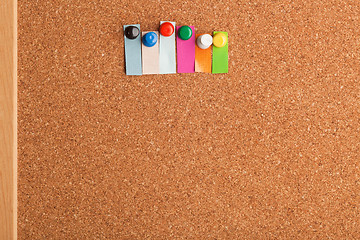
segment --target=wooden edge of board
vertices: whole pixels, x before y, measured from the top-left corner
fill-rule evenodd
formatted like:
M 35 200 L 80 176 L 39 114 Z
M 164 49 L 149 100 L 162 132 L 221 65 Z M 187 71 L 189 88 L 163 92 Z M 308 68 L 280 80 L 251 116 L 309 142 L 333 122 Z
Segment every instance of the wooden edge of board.
M 0 240 L 4 239 L 9 240 L 17 239 L 17 0 L 2 0 L 0 3 L 0 88 Z

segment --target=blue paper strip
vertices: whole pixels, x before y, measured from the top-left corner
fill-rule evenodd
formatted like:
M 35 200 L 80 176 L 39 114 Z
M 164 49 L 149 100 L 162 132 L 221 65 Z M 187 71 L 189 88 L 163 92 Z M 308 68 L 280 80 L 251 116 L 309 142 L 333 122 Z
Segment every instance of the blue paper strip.
M 134 24 L 132 25 L 125 25 L 123 26 L 124 30 L 124 39 L 125 53 L 125 57 L 126 75 L 142 75 L 142 67 L 141 46 L 141 33 L 137 38 L 133 39 L 128 39 L 125 35 L 125 28 L 129 26 L 135 26 L 139 28 L 140 31 L 140 24 Z
M 171 74 L 176 73 L 176 58 L 175 39 L 175 35 L 176 37 L 175 30 L 175 22 L 170 22 L 174 27 L 174 32 L 171 36 L 167 37 L 164 36 L 160 34 L 159 56 L 159 73 L 162 74 Z M 165 22 L 169 22 L 167 21 L 160 21 L 160 25 Z

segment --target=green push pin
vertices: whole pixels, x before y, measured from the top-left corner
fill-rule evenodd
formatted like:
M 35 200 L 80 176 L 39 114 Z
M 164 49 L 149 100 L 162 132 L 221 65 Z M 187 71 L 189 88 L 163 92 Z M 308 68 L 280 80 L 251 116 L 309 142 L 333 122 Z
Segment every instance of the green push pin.
M 178 34 L 179 38 L 183 40 L 187 40 L 190 39 L 193 33 L 191 28 L 188 26 L 183 26 L 179 28 L 179 30 Z

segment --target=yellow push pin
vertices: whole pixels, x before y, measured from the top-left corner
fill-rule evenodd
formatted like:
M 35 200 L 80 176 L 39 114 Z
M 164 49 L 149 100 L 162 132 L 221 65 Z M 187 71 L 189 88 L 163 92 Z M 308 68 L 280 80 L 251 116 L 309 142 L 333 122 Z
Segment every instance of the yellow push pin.
M 227 43 L 227 37 L 224 33 L 220 32 L 218 33 L 216 33 L 213 38 L 213 45 L 219 48 L 224 47 Z

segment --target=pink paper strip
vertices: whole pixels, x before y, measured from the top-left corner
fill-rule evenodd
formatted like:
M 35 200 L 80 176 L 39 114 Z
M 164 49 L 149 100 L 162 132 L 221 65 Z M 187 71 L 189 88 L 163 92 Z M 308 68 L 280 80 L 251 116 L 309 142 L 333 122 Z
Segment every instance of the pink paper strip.
M 190 26 L 191 30 L 192 29 L 193 33 L 191 38 L 187 40 L 183 40 L 178 37 L 178 29 L 182 26 L 177 26 L 176 29 L 177 54 L 177 72 L 180 73 L 194 73 L 195 71 L 195 30 L 194 26 Z

